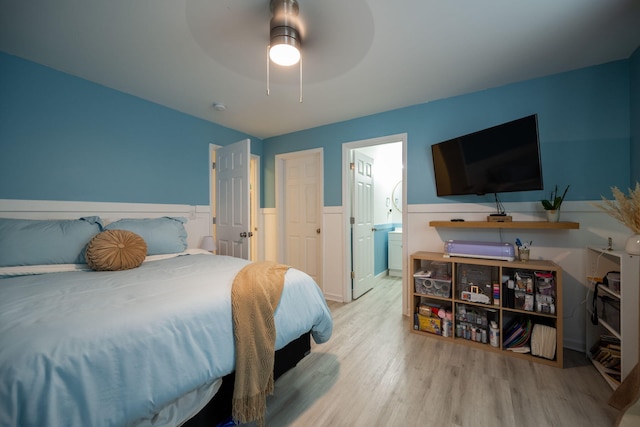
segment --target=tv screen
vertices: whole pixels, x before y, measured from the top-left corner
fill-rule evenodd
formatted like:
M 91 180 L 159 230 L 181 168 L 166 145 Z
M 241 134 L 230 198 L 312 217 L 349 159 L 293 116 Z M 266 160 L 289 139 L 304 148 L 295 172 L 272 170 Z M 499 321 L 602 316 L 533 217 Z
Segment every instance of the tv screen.
M 539 190 L 543 189 L 537 121 L 537 115 L 532 115 L 483 130 L 432 145 L 432 153 L 437 194 L 439 196 L 478 194 Z

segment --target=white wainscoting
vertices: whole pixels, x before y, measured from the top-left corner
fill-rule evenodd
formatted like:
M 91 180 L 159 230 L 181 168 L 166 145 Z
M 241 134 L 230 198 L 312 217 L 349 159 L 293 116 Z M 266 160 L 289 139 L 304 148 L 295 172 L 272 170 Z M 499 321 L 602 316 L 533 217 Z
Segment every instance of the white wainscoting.
M 188 218 L 185 227 L 188 235 L 187 240 L 188 248 L 199 248 L 202 237 L 210 234 L 210 227 L 211 218 L 209 206 L 195 205 L 161 204 L 66 201 L 29 200 L 0 199 L 0 217 L 7 218 L 36 219 L 75 219 L 85 216 L 100 216 L 104 225 L 122 218 L 154 218 L 167 216 Z
M 323 291 L 326 299 L 342 302 L 345 300 L 343 283 L 346 269 L 345 262 L 345 253 L 343 233 L 344 224 L 343 211 L 342 206 L 324 207 L 323 224 Z
M 259 252 L 263 255 L 263 260 L 268 261 L 278 262 L 278 231 L 277 212 L 275 208 L 264 208 L 260 210 L 261 221 L 263 225 L 260 241 L 264 244 Z
M 564 202 L 560 220 L 580 222 L 580 230 L 513 230 L 432 228 L 427 224 L 434 220 L 445 221 L 455 218 L 480 221 L 485 220 L 487 215 L 494 212 L 494 206 L 468 203 L 456 204 L 408 205 L 407 220 L 403 226 L 406 236 L 407 254 L 422 250 L 440 252 L 444 241 L 451 239 L 514 242 L 516 238 L 533 241 L 531 257 L 553 260 L 563 268 L 564 302 L 564 345 L 569 348 L 584 351 L 585 308 L 587 295 L 585 247 L 590 245 L 604 247 L 608 237 L 613 238 L 614 249 L 622 249 L 630 231 L 612 218 L 593 206 L 592 202 Z M 190 248 L 198 247 L 202 237 L 210 233 L 209 206 L 159 204 L 24 200 L 0 199 L 0 217 L 35 219 L 74 219 L 82 216 L 97 215 L 107 224 L 121 218 L 146 218 L 166 216 L 182 216 L 187 218 L 188 244 Z M 321 287 L 327 300 L 345 301 L 346 254 L 343 241 L 344 217 L 342 206 L 323 208 L 323 275 Z M 277 224 L 277 211 L 273 207 L 260 210 L 260 259 L 278 261 Z M 544 214 L 538 203 L 505 203 L 506 210 L 516 221 L 544 220 Z M 411 311 L 409 293 L 411 280 L 406 280 L 403 314 L 408 315 Z
M 323 211 L 322 230 L 323 241 L 322 266 L 322 279 L 319 285 L 326 299 L 336 301 L 343 301 L 344 252 L 342 241 L 342 223 L 343 219 L 341 207 L 325 207 Z M 262 236 L 264 260 L 283 262 L 278 259 L 279 254 L 277 225 L 278 221 L 276 208 L 263 208 L 260 212 L 264 226 Z

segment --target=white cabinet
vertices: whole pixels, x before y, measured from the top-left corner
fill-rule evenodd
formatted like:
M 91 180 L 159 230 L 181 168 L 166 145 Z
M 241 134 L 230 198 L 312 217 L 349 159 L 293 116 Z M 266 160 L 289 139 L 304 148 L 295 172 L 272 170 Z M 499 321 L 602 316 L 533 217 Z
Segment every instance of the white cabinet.
M 393 231 L 388 233 L 388 267 L 390 276 L 402 277 L 402 231 Z
M 592 363 L 614 390 L 628 374 L 638 361 L 638 338 L 640 295 L 640 256 L 628 254 L 622 251 L 611 251 L 590 246 L 587 250 L 586 276 L 588 280 L 589 290 L 587 302 L 586 335 L 586 351 Z M 619 272 L 620 278 L 619 285 L 615 283 L 603 284 L 604 278 L 611 272 Z

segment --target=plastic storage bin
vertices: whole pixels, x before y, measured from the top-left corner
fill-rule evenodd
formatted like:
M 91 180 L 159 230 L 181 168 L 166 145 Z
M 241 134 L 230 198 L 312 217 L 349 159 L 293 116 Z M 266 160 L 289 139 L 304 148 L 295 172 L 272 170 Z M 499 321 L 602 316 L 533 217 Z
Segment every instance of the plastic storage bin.
M 521 310 L 530 311 L 534 311 L 535 301 L 533 293 L 528 293 L 525 291 L 516 289 L 514 293 L 514 306 L 513 308 Z
M 494 305 L 493 298 L 493 283 L 497 283 L 498 271 L 496 267 L 465 264 L 461 264 L 457 266 L 456 275 L 457 279 L 456 284 L 456 293 L 458 299 L 465 301 L 490 305 Z
M 456 304 L 455 322 L 456 326 L 455 333 L 456 338 L 460 338 L 486 344 L 489 342 L 490 334 L 489 326 L 492 321 L 496 321 L 498 316 L 496 310 L 489 310 L 463 304 Z
M 555 314 L 556 309 L 555 305 L 556 299 L 556 284 L 554 275 L 550 272 L 534 272 L 535 280 L 535 311 L 538 312 L 548 314 Z
M 415 292 L 419 294 L 450 298 L 451 296 L 451 280 L 442 278 L 433 278 L 431 272 L 425 271 L 420 271 L 414 274 L 414 280 Z

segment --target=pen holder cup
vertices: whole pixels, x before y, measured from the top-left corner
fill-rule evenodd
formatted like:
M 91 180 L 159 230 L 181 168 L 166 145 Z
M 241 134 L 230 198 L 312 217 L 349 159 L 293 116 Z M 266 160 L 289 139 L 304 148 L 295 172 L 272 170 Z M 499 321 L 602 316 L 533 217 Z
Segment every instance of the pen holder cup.
M 520 261 L 525 262 L 529 261 L 530 255 L 530 249 L 524 249 L 520 248 L 518 251 Z

